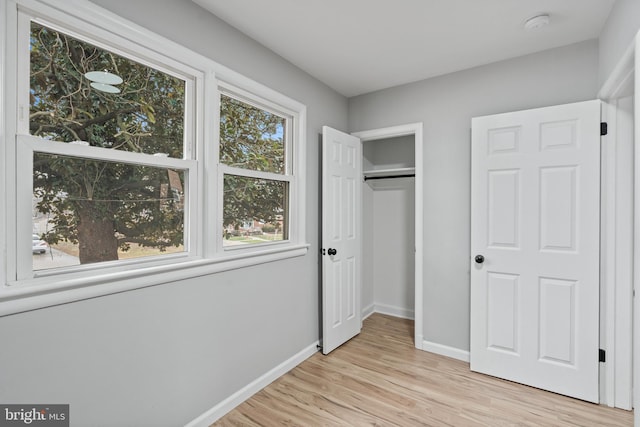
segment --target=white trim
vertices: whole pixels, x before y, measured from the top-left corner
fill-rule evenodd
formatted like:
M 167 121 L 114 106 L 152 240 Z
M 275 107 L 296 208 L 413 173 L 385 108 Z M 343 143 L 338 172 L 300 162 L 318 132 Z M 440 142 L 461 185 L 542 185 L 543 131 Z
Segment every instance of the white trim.
M 3 159 L 13 159 L 16 155 L 16 147 L 15 140 L 18 111 L 14 103 L 9 103 L 8 100 L 15 100 L 17 96 L 17 88 L 15 83 L 17 78 L 17 66 L 10 67 L 6 65 L 13 62 L 8 59 L 17 57 L 17 43 L 12 43 L 13 39 L 9 34 L 16 34 L 18 30 L 17 21 L 17 10 L 14 4 L 4 0 L 0 0 L 0 8 L 4 9 L 0 15 L 0 19 L 5 18 L 1 22 L 5 27 L 4 31 L 0 30 L 2 43 L 2 55 L 0 59 L 0 68 L 4 74 L 1 82 L 4 92 L 0 100 L 2 116 L 0 120 L 0 143 L 0 159 L 3 172 L 2 196 L 0 203 L 2 210 L 0 217 L 4 220 L 1 225 L 2 230 L 0 234 L 2 245 L 2 273 L 0 287 L 5 281 L 7 277 L 16 277 L 17 271 L 17 254 L 14 247 L 9 247 L 8 242 L 14 238 L 17 218 L 16 208 L 16 164 L 7 162 Z
M 634 370 L 630 361 L 633 357 L 633 310 L 628 306 L 630 295 L 633 291 L 629 286 L 629 275 L 632 268 L 624 258 L 629 252 L 627 236 L 634 234 L 633 220 L 629 219 L 630 210 L 638 211 L 627 205 L 629 197 L 633 192 L 633 170 L 628 170 L 619 162 L 627 155 L 623 139 L 629 132 L 628 125 L 618 113 L 618 99 L 632 95 L 628 89 L 633 86 L 635 65 L 635 40 L 626 51 L 600 90 L 598 96 L 607 102 L 603 111 L 603 120 L 608 123 L 609 136 L 603 137 L 602 151 L 601 246 L 601 290 L 602 300 L 601 332 L 605 332 L 600 346 L 606 350 L 606 363 L 601 365 L 604 379 L 601 389 L 601 400 L 603 404 L 624 409 L 630 409 L 632 405 L 632 385 L 629 380 Z M 638 185 L 638 160 L 636 156 L 636 186 Z M 637 240 L 633 245 L 633 251 L 637 246 Z M 636 203 L 638 195 L 636 187 Z M 638 113 L 636 104 L 636 118 Z
M 228 413 L 242 403 L 280 377 L 304 361 L 318 352 L 318 348 L 319 342 L 315 342 L 285 361 L 220 402 L 202 414 L 185 425 L 185 427 L 207 427 Z
M 374 308 L 375 307 L 373 303 L 368 306 L 362 309 L 362 313 L 361 317 L 363 321 L 370 316 L 376 312 Z
M 286 182 L 292 182 L 295 178 L 291 175 L 280 174 L 271 172 L 266 172 L 249 169 L 245 169 L 237 167 L 230 166 L 223 164 L 219 165 L 220 172 L 223 176 L 224 174 L 230 175 L 253 178 L 254 179 L 261 179 L 273 181 Z
M 601 311 L 601 329 L 604 333 L 600 340 L 600 348 L 605 349 L 610 363 L 600 364 L 600 371 L 604 370 L 604 384 L 601 383 L 600 402 L 611 407 L 614 407 L 615 371 L 615 346 L 615 303 L 616 273 L 615 269 L 616 249 L 616 154 L 617 147 L 616 130 L 616 109 L 614 105 L 607 103 L 602 103 L 602 120 L 609 123 L 609 135 L 602 137 L 601 152 L 601 206 L 600 255 Z
M 181 170 L 194 169 L 197 164 L 196 160 L 154 156 L 155 155 L 127 151 L 87 146 L 47 140 L 29 135 L 18 135 L 18 144 L 27 148 L 31 151 L 49 154 L 59 154 L 65 156 L 78 158 L 118 162 L 133 165 L 146 166 L 160 168 L 168 168 Z
M 640 61 L 640 31 L 635 38 L 635 73 L 634 81 L 635 85 L 634 112 L 634 146 L 635 148 L 634 159 L 634 242 L 633 246 L 634 252 L 634 276 L 633 280 L 634 286 L 633 353 L 633 382 L 635 391 L 633 395 L 634 408 L 636 409 L 634 413 L 634 424 L 640 427 L 640 295 L 636 295 L 636 291 L 640 282 L 640 144 L 640 66 L 637 65 Z
M 203 149 L 204 159 L 203 167 L 199 174 L 202 183 L 199 196 L 200 205 L 198 207 L 204 218 L 218 218 L 218 195 L 222 195 L 223 185 L 218 179 L 217 169 L 219 156 L 219 144 L 207 144 L 207 150 Z M 217 221 L 208 220 L 203 222 L 201 236 L 213 236 L 205 239 L 200 238 L 198 242 L 204 257 L 212 259 L 219 251 L 218 244 L 222 238 L 222 227 L 219 227 Z M 220 99 L 218 89 L 219 82 L 214 78 L 214 72 L 210 71 L 205 81 L 205 111 L 212 112 L 206 120 L 211 120 L 215 123 L 220 123 Z M 202 125 L 204 133 L 204 141 L 219 141 L 219 126 L 206 126 Z M 210 197 L 215 203 L 206 202 Z M 201 240 L 209 240 L 206 244 Z M 204 118 L 201 124 L 205 123 Z
M 616 253 L 615 264 L 615 280 L 614 309 L 615 323 L 612 329 L 615 334 L 614 361 L 615 378 L 614 407 L 630 410 L 632 406 L 632 369 L 633 315 L 633 162 L 633 117 L 628 108 L 632 108 L 631 99 L 626 98 L 617 100 L 616 122 L 614 134 L 610 138 L 617 138 L 616 161 L 616 207 L 615 228 L 616 234 L 615 249 Z
M 374 312 L 395 317 L 414 320 L 415 316 L 415 311 L 410 309 L 395 306 L 384 304 L 379 304 L 375 303 L 373 307 Z
M 444 356 L 463 361 L 469 363 L 470 359 L 470 352 L 452 347 L 440 344 L 427 341 L 423 341 L 422 349 L 426 351 Z
M 306 255 L 308 251 L 309 244 L 294 246 L 285 246 L 256 253 L 205 260 L 195 260 L 167 265 L 158 265 L 151 267 L 113 273 L 97 274 L 90 277 L 86 275 L 75 275 L 51 284 L 51 280 L 37 282 L 27 287 L 4 287 L 0 293 L 0 317 L 41 308 L 83 300 L 187 279 L 281 260 Z
M 366 141 L 410 135 L 414 135 L 415 143 L 415 251 L 415 281 L 414 340 L 416 349 L 423 349 L 423 288 L 424 284 L 423 279 L 423 243 L 424 239 L 423 224 L 424 203 L 423 190 L 424 163 L 423 140 L 423 122 L 409 124 L 377 129 L 357 132 L 353 132 L 352 135 L 359 137 L 363 142 Z

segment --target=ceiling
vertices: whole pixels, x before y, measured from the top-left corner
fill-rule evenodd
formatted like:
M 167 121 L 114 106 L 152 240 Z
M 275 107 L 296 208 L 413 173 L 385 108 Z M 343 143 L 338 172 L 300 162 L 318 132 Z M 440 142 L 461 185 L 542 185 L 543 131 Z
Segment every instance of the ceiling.
M 598 37 L 615 0 L 232 0 L 193 0 L 193 1 L 345 96 L 349 97 L 507 59 Z M 550 14 L 551 25 L 536 31 L 525 31 L 523 26 L 526 19 L 542 13 Z

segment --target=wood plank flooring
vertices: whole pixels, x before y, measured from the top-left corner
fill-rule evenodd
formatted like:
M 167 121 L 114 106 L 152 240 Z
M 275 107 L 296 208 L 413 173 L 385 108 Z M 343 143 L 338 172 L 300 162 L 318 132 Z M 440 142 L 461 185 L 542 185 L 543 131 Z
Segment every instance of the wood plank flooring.
M 633 425 L 632 412 L 600 406 L 471 372 L 467 363 L 415 349 L 413 343 L 413 321 L 375 314 L 365 320 L 362 333 L 327 356 L 317 353 L 217 421 L 213 426 L 431 426 L 476 426 L 587 427 L 596 426 L 627 427 Z

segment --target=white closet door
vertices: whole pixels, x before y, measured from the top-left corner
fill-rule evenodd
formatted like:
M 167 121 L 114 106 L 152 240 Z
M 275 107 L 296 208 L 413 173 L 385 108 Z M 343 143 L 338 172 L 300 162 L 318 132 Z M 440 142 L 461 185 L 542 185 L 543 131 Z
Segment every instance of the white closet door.
M 471 370 L 594 402 L 598 402 L 599 280 L 600 101 L 590 101 L 579 103 L 476 118 L 472 121 L 471 279 Z
M 325 126 L 323 130 L 322 217 L 323 277 L 322 289 L 323 297 L 323 332 L 322 343 L 323 353 L 327 354 L 360 332 L 362 326 L 361 311 L 362 212 L 362 149 L 360 139 Z

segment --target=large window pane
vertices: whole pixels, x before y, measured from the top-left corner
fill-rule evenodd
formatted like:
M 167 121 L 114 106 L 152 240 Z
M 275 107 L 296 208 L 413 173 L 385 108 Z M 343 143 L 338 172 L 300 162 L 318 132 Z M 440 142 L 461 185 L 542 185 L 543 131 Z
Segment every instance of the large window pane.
M 30 44 L 30 134 L 45 139 L 66 142 L 81 141 L 87 145 L 150 154 L 162 153 L 175 158 L 183 158 L 184 148 L 185 81 L 167 74 L 38 24 L 32 22 Z
M 224 246 L 261 243 L 288 240 L 288 182 L 262 179 L 232 175 L 225 175 L 224 179 L 223 224 Z
M 34 271 L 70 265 L 112 261 L 125 258 L 135 258 L 184 251 L 184 191 L 185 171 L 162 168 L 76 158 L 59 155 L 34 153 L 33 196 Z M 35 248 L 36 236 L 45 241 L 51 246 L 41 254 Z
M 286 119 L 268 111 L 252 106 L 223 94 L 221 100 L 220 127 L 220 162 L 230 166 L 258 171 L 285 174 L 285 139 Z

